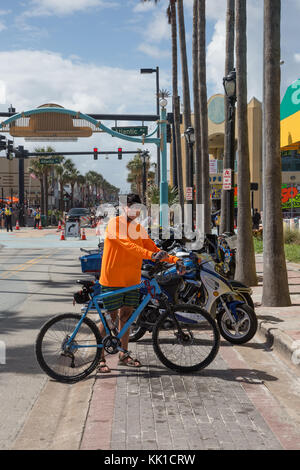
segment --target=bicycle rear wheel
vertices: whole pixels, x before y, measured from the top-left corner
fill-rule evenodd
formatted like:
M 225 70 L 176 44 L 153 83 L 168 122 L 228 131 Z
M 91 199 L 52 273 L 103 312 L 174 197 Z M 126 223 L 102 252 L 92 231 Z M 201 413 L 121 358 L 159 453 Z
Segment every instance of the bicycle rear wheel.
M 35 349 L 37 361 L 44 372 L 52 378 L 60 382 L 69 383 L 73 383 L 79 381 L 87 376 L 96 368 L 101 356 L 101 348 L 95 346 L 102 343 L 101 335 L 97 327 L 93 321 L 86 317 L 83 321 L 77 334 L 70 346 L 66 345 L 81 317 L 80 315 L 69 313 L 56 316 L 50 320 L 43 326 L 38 335 L 36 341 Z M 84 344 L 88 347 L 81 348 Z
M 158 358 L 165 366 L 178 372 L 189 372 L 198 371 L 208 366 L 214 359 L 218 352 L 220 341 L 220 335 L 216 323 L 208 313 L 199 307 L 187 304 L 173 306 L 171 312 L 166 312 L 160 316 L 153 330 L 153 344 L 154 350 Z

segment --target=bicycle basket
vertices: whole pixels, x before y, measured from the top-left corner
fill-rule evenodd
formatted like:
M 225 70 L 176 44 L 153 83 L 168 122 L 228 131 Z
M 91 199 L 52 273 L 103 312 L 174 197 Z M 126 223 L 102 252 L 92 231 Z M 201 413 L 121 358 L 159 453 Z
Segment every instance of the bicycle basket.
M 81 262 L 81 268 L 83 273 L 100 273 L 101 269 L 102 259 L 102 252 L 94 254 L 92 254 L 83 256 L 79 258 Z

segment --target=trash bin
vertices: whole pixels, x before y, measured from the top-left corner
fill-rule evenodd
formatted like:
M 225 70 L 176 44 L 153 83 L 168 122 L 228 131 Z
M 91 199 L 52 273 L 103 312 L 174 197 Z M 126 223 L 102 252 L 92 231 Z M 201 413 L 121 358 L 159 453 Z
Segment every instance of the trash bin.
M 46 216 L 45 215 L 41 215 L 41 223 L 42 227 L 46 227 Z

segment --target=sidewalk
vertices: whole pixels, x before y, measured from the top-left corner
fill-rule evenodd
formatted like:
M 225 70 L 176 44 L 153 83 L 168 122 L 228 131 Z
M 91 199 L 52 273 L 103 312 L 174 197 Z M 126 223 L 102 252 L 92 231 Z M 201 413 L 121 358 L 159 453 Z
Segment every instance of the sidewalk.
M 262 291 L 262 256 L 257 256 L 257 263 L 260 285 L 253 289 L 260 331 L 248 345 L 234 347 L 222 339 L 218 356 L 207 369 L 194 374 L 176 374 L 162 365 L 154 353 L 150 334 L 145 335 L 139 342 L 129 344 L 132 355 L 139 358 L 144 366 L 140 369 L 121 368 L 117 365 L 118 357 L 114 355 L 106 357 L 112 371 L 110 375 L 94 373 L 84 381 L 68 386 L 47 379 L 43 389 L 14 445 L 14 449 L 57 450 L 125 450 L 130 456 L 130 450 L 158 451 L 163 450 L 300 450 L 300 396 L 299 392 L 300 334 L 300 265 L 288 264 L 289 283 L 293 305 L 288 308 L 265 308 L 260 306 Z M 280 353 L 282 360 L 271 361 L 268 350 Z
M 300 370 L 300 264 L 291 263 L 287 263 L 289 286 L 292 304 L 291 307 L 279 307 L 274 308 L 261 306 L 262 293 L 263 289 L 263 255 L 256 255 L 257 265 L 257 271 L 259 279 L 259 285 L 253 288 L 253 299 L 255 306 L 255 310 L 258 317 L 259 327 L 259 333 L 265 336 L 269 342 L 269 346 L 282 355 L 282 356 L 291 366 L 296 367 Z

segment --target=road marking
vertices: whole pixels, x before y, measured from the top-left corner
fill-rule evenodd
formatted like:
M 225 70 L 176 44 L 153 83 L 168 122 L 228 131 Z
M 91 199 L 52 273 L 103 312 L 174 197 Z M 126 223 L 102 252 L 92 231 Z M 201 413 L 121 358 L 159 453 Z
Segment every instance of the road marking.
M 32 265 L 38 263 L 41 259 L 45 259 L 50 257 L 53 254 L 51 253 L 47 254 L 49 255 L 42 255 L 27 261 L 26 263 L 19 265 L 18 265 L 14 268 L 12 270 L 6 271 L 0 274 L 0 277 L 4 279 L 7 279 L 14 275 L 17 272 L 23 271 L 30 267 Z

